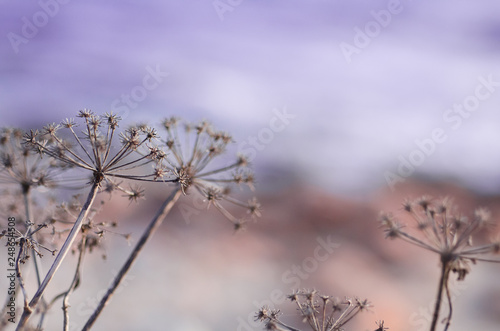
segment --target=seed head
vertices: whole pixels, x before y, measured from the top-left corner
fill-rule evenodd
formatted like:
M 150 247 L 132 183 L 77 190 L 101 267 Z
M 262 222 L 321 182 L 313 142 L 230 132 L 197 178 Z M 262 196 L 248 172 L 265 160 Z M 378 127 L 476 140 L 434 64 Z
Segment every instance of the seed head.
M 169 153 L 160 161 L 165 171 L 169 173 L 174 182 L 178 183 L 185 195 L 192 193 L 201 194 L 208 207 L 212 206 L 220 212 L 238 229 L 244 225 L 245 221 L 234 216 L 225 205 L 230 204 L 247 209 L 251 217 L 259 217 L 261 213 L 260 205 L 254 197 L 247 202 L 242 201 L 234 197 L 229 187 L 235 184 L 244 184 L 253 189 L 254 176 L 245 168 L 249 161 L 243 156 L 237 156 L 235 161 L 221 165 L 222 157 L 232 140 L 231 136 L 224 132 L 214 130 L 208 122 L 204 121 L 198 124 L 183 123 L 180 119 L 172 117 L 164 120 L 163 125 L 167 134 L 163 142 Z
M 41 134 L 36 131 L 30 131 L 24 138 L 25 144 L 42 155 L 46 155 L 69 167 L 83 169 L 91 173 L 91 182 L 101 187 L 103 183 L 114 178 L 122 178 L 145 181 L 153 181 L 159 178 L 160 172 L 148 170 L 146 174 L 136 175 L 137 169 L 151 163 L 158 163 L 162 156 L 162 151 L 157 147 L 149 144 L 157 135 L 154 129 L 147 127 L 132 127 L 121 133 L 116 132 L 119 126 L 120 116 L 110 113 L 99 116 L 89 110 L 85 109 L 80 111 L 77 117 L 83 120 L 83 129 L 79 135 L 74 129 L 79 125 L 72 119 L 66 119 L 60 125 L 53 123 L 45 126 Z M 121 146 L 113 146 L 117 136 L 121 138 Z M 61 136 L 61 127 L 65 131 Z
M 448 265 L 452 272 L 456 273 L 459 280 L 463 280 L 470 271 L 470 266 L 478 261 L 500 262 L 500 261 L 481 257 L 480 256 L 498 252 L 498 243 L 492 243 L 479 246 L 473 246 L 472 241 L 473 236 L 489 222 L 491 215 L 486 209 L 480 208 L 475 211 L 473 217 L 469 218 L 455 212 L 455 208 L 449 198 L 435 200 L 427 195 L 414 201 L 405 201 L 402 208 L 410 214 L 417 226 L 415 235 L 403 230 L 402 226 L 390 216 L 385 214 L 380 219 L 386 233 L 386 237 L 393 238 L 398 238 L 435 253 L 439 255 L 442 263 Z
M 368 309 L 372 305 L 366 300 L 361 300 L 357 298 L 346 298 L 343 300 L 326 295 L 321 295 L 315 290 L 305 290 L 295 291 L 286 297 L 295 304 L 302 317 L 304 323 L 308 325 L 310 330 L 317 331 L 339 331 L 344 330 L 344 326 L 350 321 L 359 313 Z M 275 330 L 293 330 L 297 331 L 300 329 L 285 324 L 279 317 L 279 310 L 272 310 L 264 306 L 255 314 L 255 320 L 266 323 L 266 329 L 271 324 Z M 385 330 L 381 322 L 382 330 Z
M 64 168 L 61 164 L 47 159 L 40 159 L 39 155 L 32 149 L 23 143 L 23 135 L 20 129 L 3 128 L 0 132 L 0 184 L 11 184 L 16 185 L 23 191 L 29 192 L 32 188 L 45 187 L 50 188 L 56 186 L 56 178 Z M 28 135 L 30 141 L 35 141 L 38 134 L 36 131 L 31 131 Z

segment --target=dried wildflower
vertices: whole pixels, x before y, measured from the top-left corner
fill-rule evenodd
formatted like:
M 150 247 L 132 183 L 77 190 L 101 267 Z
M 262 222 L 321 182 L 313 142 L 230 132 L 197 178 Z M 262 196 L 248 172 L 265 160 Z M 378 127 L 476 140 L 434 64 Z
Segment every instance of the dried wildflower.
M 137 185 L 131 185 L 129 189 L 123 189 L 123 192 L 126 194 L 123 196 L 128 197 L 129 201 L 132 202 L 132 201 L 136 202 L 141 199 L 144 199 L 144 192 L 146 191 L 139 186 Z
M 384 325 L 384 321 L 377 321 L 376 323 L 378 327 L 375 331 L 385 331 L 389 329 L 390 328 L 385 327 Z
M 224 205 L 226 203 L 245 208 L 252 217 L 260 217 L 262 208 L 255 198 L 247 202 L 241 201 L 232 196 L 228 184 L 245 184 L 253 190 L 254 175 L 242 169 L 248 165 L 248 160 L 243 156 L 237 156 L 236 160 L 228 165 L 222 166 L 214 166 L 215 161 L 226 149 L 228 144 L 232 142 L 231 136 L 224 132 L 214 130 L 208 122 L 202 122 L 196 125 L 189 124 L 181 125 L 181 119 L 173 117 L 164 120 L 163 125 L 167 133 L 165 144 L 170 153 L 162 161 L 163 169 L 173 176 L 173 181 L 179 183 L 184 195 L 193 191 L 202 195 L 208 206 L 213 206 L 232 223 L 235 228 L 239 228 L 244 224 L 244 220 L 234 217 Z
M 201 194 L 207 203 L 207 208 L 212 206 L 224 215 L 233 225 L 237 231 L 244 225 L 244 221 L 233 216 L 224 205 L 228 203 L 245 208 L 254 217 L 260 216 L 260 204 L 253 198 L 247 203 L 241 201 L 230 195 L 229 184 L 238 183 L 244 183 L 251 187 L 253 183 L 253 175 L 247 173 L 236 181 L 233 175 L 227 174 L 232 171 L 236 172 L 248 164 L 247 160 L 241 156 L 227 166 L 214 166 L 214 160 L 221 155 L 232 140 L 228 134 L 216 131 L 205 121 L 197 125 L 186 124 L 180 129 L 180 120 L 174 117 L 162 121 L 167 134 L 164 142 L 170 153 L 169 154 L 152 152 L 158 162 L 154 177 L 162 177 L 161 181 L 175 183 L 176 188 L 164 202 L 141 236 L 129 257 L 102 298 L 99 304 L 82 329 L 85 331 L 90 329 L 121 281 L 128 271 L 140 252 L 178 200 L 182 194 L 186 195 L 194 191 L 195 194 Z
M 23 273 L 21 268 L 21 264 L 25 264 L 28 259 L 33 255 L 35 255 L 33 259 L 38 281 L 41 279 L 38 277 L 39 269 L 38 263 L 36 259 L 43 256 L 41 249 L 51 252 L 54 256 L 56 250 L 52 250 L 41 243 L 35 238 L 35 234 L 48 226 L 45 224 L 40 224 L 35 227 L 32 222 L 28 221 L 25 225 L 26 230 L 22 231 L 15 227 L 11 226 L 7 228 L 9 230 L 3 230 L 0 237 L 7 236 L 8 246 L 12 245 L 13 243 L 19 247 L 19 249 L 14 265 L 19 288 L 20 288 L 23 295 L 24 302 L 24 306 L 28 306 L 28 297 L 24 281 Z M 6 311 L 2 310 L 2 319 Z
M 286 297 L 291 301 L 295 303 L 300 313 L 303 318 L 303 322 L 308 324 L 311 330 L 316 331 L 339 331 L 344 330 L 344 326 L 358 314 L 367 309 L 372 305 L 366 300 L 346 298 L 344 301 L 330 296 L 321 295 L 315 290 L 303 290 L 301 291 L 295 291 Z M 255 314 L 255 320 L 266 323 L 266 329 L 281 330 L 299 331 L 299 329 L 286 324 L 279 318 L 279 310 L 275 310 L 269 309 L 266 305 Z M 383 329 L 383 321 L 381 325 Z
M 24 145 L 22 138 L 23 135 L 20 129 L 3 128 L 0 133 L 0 184 L 12 184 L 17 185 L 21 188 L 22 192 L 28 192 L 33 188 L 42 187 L 53 188 L 57 183 L 56 178 L 63 167 L 61 164 L 47 159 L 40 159 L 36 152 Z
M 119 117 L 109 113 L 99 116 L 88 110 L 82 110 L 77 116 L 84 122 L 81 133 L 77 134 L 75 130 L 77 126 L 76 122 L 70 119 L 63 121 L 61 125 L 51 124 L 45 126 L 41 132 L 31 131 L 24 136 L 25 145 L 42 156 L 49 156 L 58 162 L 67 166 L 88 171 L 91 175 L 91 187 L 86 200 L 79 211 L 78 215 L 51 267 L 45 277 L 20 319 L 18 328 L 24 327 L 43 294 L 46 288 L 79 234 L 83 222 L 89 214 L 98 190 L 105 186 L 107 190 L 115 185 L 102 185 L 111 180 L 117 178 L 130 179 L 140 181 L 155 181 L 155 176 L 150 167 L 145 171 L 138 173 L 139 169 L 145 166 L 158 163 L 157 159 L 159 154 L 158 149 L 151 144 L 156 137 L 156 131 L 147 127 L 133 127 L 119 134 L 117 133 Z M 142 196 L 142 191 L 132 191 L 132 199 L 136 200 Z M 113 146 L 117 136 L 121 139 L 121 146 Z M 65 131 L 70 138 L 66 140 L 60 135 L 61 131 Z
M 445 290 L 449 309 L 449 313 L 446 319 L 445 330 L 449 327 L 452 315 L 452 305 L 448 286 L 450 273 L 455 273 L 458 280 L 463 280 L 470 271 L 471 265 L 477 261 L 500 262 L 500 260 L 480 257 L 484 255 L 499 253 L 500 242 L 476 246 L 472 246 L 473 235 L 483 228 L 488 222 L 491 214 L 486 210 L 481 208 L 476 210 L 472 218 L 467 218 L 455 212 L 454 207 L 450 199 L 435 200 L 427 195 L 414 201 L 404 201 L 403 210 L 412 217 L 416 224 L 417 234 L 415 235 L 403 230 L 403 226 L 390 215 L 383 214 L 381 218 L 382 225 L 385 229 L 386 236 L 392 239 L 397 238 L 440 255 L 441 277 L 439 284 L 431 330 L 435 330 L 439 314 L 443 292 Z
M 40 249 L 40 247 L 54 255 L 56 251 L 51 249 L 41 244 L 34 238 L 34 234 L 42 229 L 48 226 L 45 224 L 39 224 L 34 230 L 29 227 L 29 231 L 23 233 L 16 228 L 14 228 L 14 232 L 6 235 L 15 238 L 16 244 L 20 247 L 19 262 L 24 263 L 29 259 L 31 251 L 34 251 L 39 257 L 43 256 Z
M 386 238 L 397 238 L 401 235 L 403 226 L 397 221 L 395 220 L 391 214 L 382 214 L 380 218 L 381 220 L 382 225 L 385 229 L 386 234 Z
M 58 179 L 59 174 L 64 170 L 64 165 L 50 159 L 41 159 L 36 151 L 23 144 L 23 132 L 19 129 L 2 128 L 0 132 L 0 183 L 11 189 L 1 193 L 1 210 L 8 213 L 2 219 L 6 220 L 11 217 L 16 220 L 16 226 L 8 236 L 14 239 L 19 248 L 16 260 L 16 273 L 26 305 L 28 300 L 24 285 L 23 273 L 20 264 L 24 264 L 31 256 L 37 282 L 41 283 L 40 259 L 43 255 L 42 249 L 52 253 L 56 252 L 43 244 L 48 231 L 39 231 L 47 226 L 42 219 L 46 210 L 50 209 L 50 202 L 39 194 L 57 186 L 62 187 Z M 54 133 L 59 129 L 56 124 L 47 126 L 48 131 Z M 38 208 L 37 199 L 43 200 L 44 208 Z M 1 311 L 3 317 L 6 310 Z M 33 132 L 33 137 L 37 135 Z
M 256 321 L 265 321 L 269 319 L 271 320 L 276 319 L 278 318 L 280 311 L 271 309 L 267 306 L 264 306 L 256 313 L 255 318 Z
M 121 146 L 115 149 L 114 142 L 117 136 L 117 131 L 120 118 L 116 115 L 109 113 L 99 116 L 88 110 L 83 110 L 76 116 L 84 120 L 83 130 L 80 135 L 74 130 L 78 126 L 73 119 L 66 119 L 60 125 L 50 124 L 44 127 L 41 133 L 31 131 L 24 136 L 25 144 L 43 155 L 47 155 L 68 166 L 83 169 L 91 172 L 92 176 L 91 182 L 99 186 L 114 177 L 146 181 L 154 181 L 155 173 L 136 175 L 134 170 L 138 168 L 157 161 L 160 152 L 156 146 L 149 145 L 157 136 L 156 131 L 148 127 L 139 128 L 133 127 L 119 134 L 121 141 Z M 59 135 L 60 129 L 65 129 L 69 135 L 68 141 Z M 138 150 L 144 145 L 145 152 Z

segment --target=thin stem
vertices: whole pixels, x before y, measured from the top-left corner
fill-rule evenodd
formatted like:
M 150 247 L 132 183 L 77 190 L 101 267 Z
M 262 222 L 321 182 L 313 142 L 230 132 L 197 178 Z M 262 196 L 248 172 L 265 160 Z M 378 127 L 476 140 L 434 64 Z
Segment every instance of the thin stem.
M 137 152 L 138 148 L 148 139 L 144 139 L 143 141 L 139 143 L 134 147 L 132 149 L 132 145 L 130 143 L 126 143 L 118 153 L 120 154 L 116 154 L 108 164 L 106 164 L 105 168 L 108 169 L 113 166 L 121 160 L 124 159 L 134 152 Z
M 299 308 L 300 312 L 304 315 L 304 313 L 306 313 L 308 308 L 307 306 L 305 307 L 301 304 L 299 300 L 297 300 L 296 303 Z M 314 331 L 314 326 L 310 317 L 308 315 L 306 319 L 307 321 L 307 322 L 311 327 Z
M 121 158 L 120 154 L 125 153 L 129 149 L 130 145 L 130 143 L 124 143 L 121 147 L 117 152 L 106 165 L 106 167 L 110 167 L 112 166 L 121 159 Z M 110 143 L 112 142 L 107 142 Z
M 37 304 L 40 300 L 47 286 L 62 263 L 63 260 L 69 251 L 80 230 L 83 220 L 86 219 L 94 200 L 98 190 L 98 184 L 94 183 L 91 188 L 86 201 L 81 210 L 79 215 L 58 254 L 43 281 L 28 306 L 25 307 L 22 315 L 16 329 L 19 331 L 23 329 Z
M 423 241 L 408 234 L 404 232 L 400 231 L 401 237 L 399 237 L 406 241 L 423 248 L 439 254 L 441 252 L 440 251 L 433 247 L 429 245 Z
M 31 229 L 32 225 L 34 224 L 31 220 L 30 196 L 30 191 L 29 189 L 27 190 L 23 190 L 23 195 L 25 208 L 26 222 L 27 229 L 26 232 L 27 236 L 30 233 Z M 40 286 L 41 282 L 40 268 L 38 258 L 39 258 L 34 248 L 31 251 L 33 258 L 35 269 L 37 281 L 37 285 Z M 32 231 L 31 233 L 32 235 L 37 231 Z
M 106 147 L 104 156 L 102 159 L 102 164 L 105 164 L 108 156 L 111 145 L 112 140 L 108 139 L 110 138 L 110 131 L 111 133 L 111 138 L 114 131 L 115 130 L 110 128 L 112 127 L 108 125 L 107 127 L 106 134 L 104 141 L 105 141 L 107 146 Z
M 127 168 L 124 167 L 131 165 L 148 158 L 151 155 L 149 154 L 145 155 L 144 154 L 141 158 L 131 161 L 127 163 L 114 166 L 110 168 L 109 169 L 107 165 L 104 169 L 104 171 L 108 172 L 113 171 L 118 169 L 125 170 L 133 169 L 147 164 L 151 162 L 152 162 L 152 160 L 148 160 L 148 161 L 140 165 L 136 165 L 133 167 L 127 169 Z
M 327 300 L 323 300 L 323 304 L 322 319 L 322 326 L 321 330 L 326 330 L 325 326 L 326 318 L 326 304 L 328 300 L 327 298 Z
M 18 282 L 23 295 L 24 300 L 24 304 L 25 310 L 27 306 L 28 308 L 28 296 L 26 291 L 25 286 L 20 267 L 21 259 L 25 249 L 26 249 L 25 245 L 26 241 L 25 240 L 21 240 L 19 244 L 20 249 L 15 263 L 16 277 L 18 278 Z
M 31 220 L 30 190 L 29 188 L 23 191 L 23 195 L 24 199 L 26 220 L 27 225 L 27 229 L 26 234 L 28 235 L 33 224 L 34 224 Z M 37 285 L 40 288 L 41 282 L 42 274 L 40 257 L 37 253 L 34 247 L 31 250 L 31 256 L 33 257 L 33 261 L 36 275 Z M 38 326 L 39 329 L 42 329 L 45 313 L 44 309 L 41 314 Z M 37 231 L 41 229 L 39 226 L 38 230 L 32 231 L 31 233 L 32 237 Z M 42 302 L 45 307 L 46 303 L 42 296 Z
M 74 152 L 64 144 L 64 142 L 54 135 L 53 137 L 59 145 L 61 147 L 72 155 L 84 165 L 88 167 L 88 168 L 92 168 L 92 166 L 80 157 Z M 71 128 L 71 130 L 81 147 L 85 152 L 94 165 L 95 167 L 95 164 L 85 148 L 82 144 L 78 137 L 74 132 Z M 69 157 L 65 157 L 67 158 L 73 162 L 73 163 L 78 164 L 78 162 L 73 160 Z
M 342 325 L 343 325 L 342 321 L 350 314 L 350 310 L 352 306 L 352 303 L 349 302 L 349 304 L 344 310 L 341 314 L 332 325 L 331 330 L 334 330 L 338 328 Z M 332 311 L 332 317 L 334 312 L 335 311 Z
M 81 141 L 78 136 L 74 131 L 73 128 L 70 127 L 70 129 L 73 135 L 82 149 L 85 153 L 89 159 L 92 163 L 95 168 L 96 165 L 93 159 L 90 155 L 85 147 Z M 71 149 L 67 149 L 66 147 L 63 143 L 59 143 L 64 147 L 62 148 L 65 148 L 73 155 L 82 162 L 86 164 L 90 168 L 92 168 L 92 166 L 79 157 L 77 154 L 72 152 Z
M 199 141 L 200 133 L 202 132 L 198 131 L 196 137 L 192 155 L 188 163 L 186 164 L 189 166 L 191 165 L 195 157 L 197 150 Z
M 23 255 L 25 249 L 27 249 L 25 246 L 26 242 L 23 238 L 19 243 L 20 250 L 17 258 L 15 267 L 19 285 L 21 290 L 23 294 L 24 302 L 24 307 L 28 306 L 28 296 L 24 284 L 24 282 L 20 268 L 21 258 Z M 26 217 L 26 235 L 28 235 L 31 229 L 32 223 L 29 218 L 30 214 L 29 201 L 29 186 L 25 186 L 22 190 L 24 201 Z
M 290 331 L 302 331 L 300 330 L 295 328 L 284 323 L 277 319 L 275 320 L 274 321 L 274 322 L 283 327 L 288 329 Z
M 85 118 L 88 136 L 88 140 L 89 140 L 94 157 L 93 159 L 91 158 L 94 164 L 97 168 L 101 168 L 100 162 L 97 150 L 99 149 L 96 146 L 96 141 L 95 128 L 94 131 L 94 135 L 93 137 L 90 128 L 90 126 L 88 118 Z
M 211 171 L 206 172 L 201 174 L 199 174 L 196 176 L 200 178 L 202 177 L 226 171 L 239 166 L 241 164 L 238 162 L 235 163 L 228 166 Z
M 466 255 L 485 254 L 491 252 L 493 252 L 494 244 L 485 244 L 487 245 L 478 246 L 471 249 L 463 250 L 461 253 L 461 255 Z
M 441 261 L 441 274 L 436 298 L 435 305 L 432 322 L 431 324 L 430 331 L 435 331 L 440 312 L 440 310 L 442 299 L 443 289 L 445 288 L 448 281 L 449 273 L 448 263 L 445 259 L 444 261 Z
M 451 323 L 452 313 L 453 315 L 453 309 L 452 304 L 450 291 L 448 282 L 446 282 L 445 287 L 446 293 L 449 309 L 449 313 L 447 318 L 445 327 L 443 331 L 447 331 Z
M 132 179 L 136 181 L 156 182 L 159 183 L 171 182 L 175 182 L 179 179 L 162 180 L 160 181 L 152 179 L 147 179 L 147 177 L 151 177 L 155 175 L 154 174 L 138 176 L 131 175 L 115 174 L 110 173 L 106 173 L 106 176 L 111 177 L 123 178 L 128 179 Z
M 87 331 L 91 328 L 118 286 L 129 270 L 139 254 L 148 240 L 154 233 L 161 224 L 165 217 L 170 211 L 181 195 L 182 191 L 179 185 L 171 194 L 164 202 L 163 204 L 144 232 L 123 266 L 109 287 L 107 292 L 101 300 L 98 306 L 86 323 L 82 329 L 82 331 Z
M 358 308 L 360 307 L 351 307 L 351 308 L 347 314 L 346 313 L 345 320 L 340 323 L 339 326 L 342 326 L 346 324 L 356 316 L 356 315 L 362 310 Z
M 80 250 L 79 254 L 76 268 L 74 276 L 69 288 L 64 294 L 62 307 L 63 313 L 63 331 L 69 331 L 69 318 L 68 309 L 69 305 L 68 301 L 71 294 L 76 288 L 80 282 L 80 272 L 85 251 L 86 240 L 86 236 L 87 235 L 83 234 L 80 244 Z

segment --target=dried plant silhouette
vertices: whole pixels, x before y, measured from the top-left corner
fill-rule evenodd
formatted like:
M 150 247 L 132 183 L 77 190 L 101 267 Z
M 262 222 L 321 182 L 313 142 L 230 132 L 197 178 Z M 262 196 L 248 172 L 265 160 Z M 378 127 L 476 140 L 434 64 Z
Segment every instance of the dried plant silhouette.
M 7 243 L 10 264 L 15 273 L 15 291 L 22 294 L 23 308 L 16 330 L 43 330 L 50 310 L 57 303 L 62 302 L 62 326 L 65 331 L 70 330 L 71 304 L 72 294 L 83 285 L 84 262 L 93 252 L 101 250 L 107 234 L 119 236 L 128 241 L 135 241 L 134 235 L 118 231 L 119 222 L 102 220 L 99 213 L 107 207 L 104 199 L 99 201 L 98 194 L 104 194 L 110 201 L 116 192 L 126 199 L 124 209 L 133 207 L 147 196 L 148 191 L 152 186 L 164 199 L 88 319 L 81 330 L 91 329 L 147 244 L 178 202 L 182 201 L 184 207 L 200 196 L 204 203 L 203 213 L 214 209 L 235 230 L 241 230 L 248 221 L 261 217 L 261 206 L 255 197 L 241 199 L 244 189 L 254 191 L 254 175 L 248 168 L 248 159 L 243 155 L 226 156 L 233 139 L 228 133 L 216 130 L 206 121 L 193 124 L 172 116 L 163 120 L 161 130 L 142 124 L 120 129 L 121 119 L 112 113 L 97 115 L 89 110 L 81 110 L 77 116 L 78 120 L 66 119 L 59 124 L 51 123 L 40 130 L 31 130 L 25 133 L 18 129 L 5 128 L 0 131 L 0 212 L 2 217 L 0 239 Z M 461 215 L 448 197 L 440 200 L 424 197 L 403 203 L 403 211 L 415 222 L 416 230 L 409 230 L 391 214 L 382 214 L 381 219 L 387 238 L 402 240 L 436 254 L 439 258 L 441 272 L 429 331 L 437 331 L 439 320 L 443 321 L 445 331 L 450 328 L 453 312 L 450 291 L 450 278 L 454 273 L 459 281 L 463 281 L 477 261 L 500 262 L 494 255 L 500 254 L 500 241 L 478 245 L 473 245 L 473 237 L 479 236 L 490 222 L 490 213 L 484 209 L 477 209 L 470 218 Z M 287 297 L 296 307 L 303 323 L 297 327 L 284 320 L 280 310 L 264 306 L 254 316 L 268 330 L 288 330 L 339 331 L 347 329 L 354 318 L 371 307 L 370 301 L 356 298 L 339 299 L 310 290 L 299 290 Z M 46 290 L 69 253 L 75 255 L 76 263 L 67 284 L 58 284 L 56 295 L 48 299 Z M 12 299 L 8 296 L 1 312 L 1 328 L 10 323 L 9 310 Z M 40 259 L 51 259 L 47 273 L 42 270 Z M 378 321 L 376 331 L 388 330 L 383 321 Z M 442 307 L 446 303 L 448 314 L 442 319 Z M 29 323 L 34 315 L 37 319 L 36 326 Z M 77 190 L 77 194 L 68 194 L 68 190 Z
M 28 147 L 23 144 L 23 133 L 21 129 L 3 128 L 0 134 L 0 183 L 6 190 L 1 193 L 2 203 L 6 205 L 2 210 L 8 211 L 7 215 L 2 215 L 4 220 L 13 217 L 17 225 L 9 230 L 3 230 L 1 236 L 9 236 L 9 243 L 14 243 L 20 248 L 15 261 L 15 266 L 17 281 L 16 290 L 21 289 L 25 307 L 28 303 L 28 295 L 24 285 L 25 281 L 20 265 L 25 263 L 32 257 L 37 283 L 40 287 L 42 272 L 39 259 L 43 256 L 43 251 L 54 253 L 54 250 L 47 247 L 41 243 L 40 231 L 48 226 L 45 222 L 36 225 L 32 222 L 33 206 L 33 191 L 40 188 L 51 189 L 58 185 L 57 175 L 64 170 L 64 166 L 55 162 L 40 159 L 38 155 Z M 7 303 L 1 311 L 2 320 L 1 325 L 6 325 L 7 321 L 6 317 Z M 18 206 L 18 201 L 22 201 L 22 207 Z M 2 227 L 8 229 L 7 223 Z
M 162 125 L 166 131 L 166 139 L 161 139 L 156 130 L 146 125 L 133 126 L 119 132 L 120 117 L 109 113 L 99 116 L 89 110 L 82 110 L 78 115 L 80 123 L 68 118 L 60 124 L 49 124 L 40 131 L 32 130 L 24 135 L 19 129 L 3 129 L 0 136 L 0 185 L 14 187 L 1 193 L 10 199 L 1 200 L 7 207 L 7 218 L 16 220 L 16 228 L 10 232 L 4 230 L 1 234 L 19 248 L 15 262 L 18 288 L 23 293 L 24 307 L 22 315 L 17 325 L 17 330 L 27 330 L 33 328 L 27 323 L 34 312 L 41 316 L 36 329 L 42 330 L 46 312 L 61 298 L 63 303 L 63 330 L 69 330 L 69 300 L 71 295 L 81 284 L 82 267 L 85 256 L 98 246 L 105 233 L 110 232 L 129 239 L 130 235 L 121 234 L 111 229 L 116 223 L 99 222 L 94 219 L 104 205 L 94 206 L 98 192 L 112 193 L 118 190 L 132 202 L 144 199 L 146 189 L 136 184 L 123 185 L 123 181 L 157 185 L 163 185 L 169 195 L 147 227 L 97 308 L 83 329 L 90 329 L 120 282 L 137 258 L 142 249 L 180 197 L 201 194 L 208 207 L 212 206 L 238 230 L 249 220 L 260 216 L 260 205 L 255 198 L 242 202 L 232 194 L 232 185 L 245 185 L 253 189 L 253 174 L 246 169 L 248 163 L 243 156 L 238 156 L 230 165 L 221 158 L 232 140 L 227 133 L 216 131 L 206 121 L 196 125 L 185 123 L 174 117 L 165 120 Z M 44 212 L 32 214 L 31 190 L 44 186 L 50 194 L 61 188 L 67 188 L 70 178 L 88 190 L 82 204 L 76 196 L 74 200 L 58 204 L 46 196 L 45 202 L 52 206 L 47 216 Z M 44 297 L 44 292 L 69 252 L 77 253 L 77 263 L 73 278 L 64 291 L 48 302 Z M 45 277 L 36 263 L 37 289 L 31 299 L 25 288 L 22 265 L 32 256 L 39 258 L 43 257 L 42 250 L 55 254 L 55 258 Z M 231 205 L 248 211 L 245 218 L 233 216 Z M 22 195 L 24 204 L 24 213 L 20 213 L 15 195 Z M 45 245 L 43 241 L 50 241 L 54 248 Z M 2 318 L 3 325 L 7 324 L 7 318 Z M 5 306 L 1 316 L 6 316 Z M 88 175 L 75 174 L 79 171 Z M 64 171 L 67 176 L 59 177 Z
M 229 165 L 208 169 L 218 157 L 224 154 L 227 146 L 232 140 L 227 133 L 215 131 L 206 121 L 194 126 L 186 123 L 179 129 L 180 123 L 179 119 L 173 117 L 163 121 L 163 125 L 168 134 L 164 142 L 171 155 L 161 155 L 163 181 L 174 183 L 174 189 L 170 196 L 166 199 L 144 232 L 127 260 L 115 278 L 112 284 L 100 302 L 97 308 L 85 325 L 83 331 L 91 328 L 114 292 L 146 243 L 154 233 L 182 194 L 186 195 L 193 190 L 197 193 L 202 195 L 209 206 L 213 205 L 237 230 L 245 223 L 231 214 L 224 206 L 225 202 L 245 208 L 252 217 L 260 217 L 260 205 L 255 198 L 245 203 L 232 197 L 228 184 L 246 184 L 253 189 L 253 175 L 248 172 L 242 173 L 240 169 L 247 166 L 247 161 L 242 155 Z
M 486 210 L 481 208 L 476 210 L 470 219 L 457 212 L 450 199 L 435 200 L 429 197 L 425 196 L 414 201 L 406 200 L 403 205 L 403 209 L 414 221 L 416 225 L 416 234 L 406 231 L 404 226 L 390 214 L 382 214 L 381 221 L 388 238 L 402 240 L 439 255 L 441 271 L 430 330 L 436 330 L 440 314 L 444 293 L 449 311 L 447 317 L 442 321 L 445 323 L 444 330 L 448 330 L 451 322 L 453 312 L 449 286 L 449 280 L 451 273 L 456 274 L 458 281 L 464 280 L 473 265 L 478 261 L 493 262 L 498 263 L 500 261 L 487 256 L 500 253 L 500 241 L 477 246 L 473 245 L 473 236 L 486 226 L 490 219 L 490 213 Z
M 119 118 L 111 113 L 99 116 L 88 110 L 82 110 L 78 115 L 84 122 L 82 134 L 78 135 L 74 130 L 78 125 L 73 119 L 64 120 L 60 125 L 53 123 L 44 127 L 41 133 L 32 130 L 24 136 L 24 141 L 27 146 L 42 156 L 50 157 L 59 162 L 68 166 L 82 169 L 88 172 L 90 176 L 89 186 L 91 186 L 86 200 L 81 209 L 78 217 L 64 243 L 58 252 L 54 262 L 29 303 L 25 303 L 23 313 L 18 324 L 18 330 L 23 328 L 40 300 L 47 286 L 60 266 L 80 231 L 83 222 L 87 217 L 98 191 L 106 181 L 116 177 L 139 180 L 145 180 L 145 178 L 153 178 L 155 174 L 135 175 L 131 172 L 136 168 L 153 161 L 155 156 L 151 151 L 145 155 L 136 157 L 132 160 L 126 159 L 146 143 L 155 138 L 155 130 L 147 128 L 142 129 L 132 128 L 121 134 L 121 146 L 116 152 L 112 152 L 113 140 L 116 136 Z M 62 129 L 68 131 L 69 140 L 65 140 L 58 133 Z
M 362 312 L 368 310 L 371 305 L 366 299 L 350 298 L 341 299 L 325 295 L 321 295 L 315 290 L 303 290 L 301 291 L 295 291 L 287 297 L 291 302 L 295 303 L 299 312 L 303 319 L 303 324 L 307 324 L 308 330 L 317 331 L 338 331 L 345 330 L 345 325 Z M 271 308 L 264 306 L 255 314 L 255 320 L 265 323 L 265 330 L 290 331 L 297 331 L 304 330 L 287 324 L 280 319 L 280 310 Z M 385 322 L 381 321 L 377 323 L 378 328 L 374 331 L 381 331 L 389 329 L 383 326 Z

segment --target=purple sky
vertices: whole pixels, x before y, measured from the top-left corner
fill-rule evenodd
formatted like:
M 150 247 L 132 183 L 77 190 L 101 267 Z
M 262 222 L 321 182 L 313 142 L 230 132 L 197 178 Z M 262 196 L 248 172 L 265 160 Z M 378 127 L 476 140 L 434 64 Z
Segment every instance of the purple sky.
M 99 113 L 114 109 L 122 112 L 127 122 L 144 121 L 154 124 L 165 116 L 176 115 L 196 120 L 204 118 L 233 133 L 239 149 L 252 153 L 257 168 L 272 168 L 272 175 L 286 173 L 336 193 L 355 194 L 386 186 L 387 170 L 397 175 L 402 158 L 408 159 L 417 147 L 415 141 L 429 139 L 434 128 L 442 129 L 446 139 L 431 151 L 412 173 L 454 180 L 488 192 L 497 192 L 500 187 L 500 113 L 498 109 L 500 91 L 495 90 L 484 97 L 459 125 L 455 113 L 448 113 L 448 122 L 444 117 L 447 111 L 474 94 L 480 83 L 478 77 L 500 82 L 498 60 L 500 53 L 500 2 L 493 0 L 480 2 L 430 1 L 362 1 L 319 0 L 315 1 L 231 1 L 235 6 L 215 8 L 214 1 L 113 1 L 104 3 L 96 1 L 62 3 L 47 0 L 27 3 L 3 1 L 0 14 L 1 125 L 31 127 L 73 116 L 82 108 L 90 108 Z M 281 131 L 281 125 L 269 126 L 277 110 L 294 116 Z M 341 49 L 353 51 L 357 44 L 357 50 L 347 57 Z

